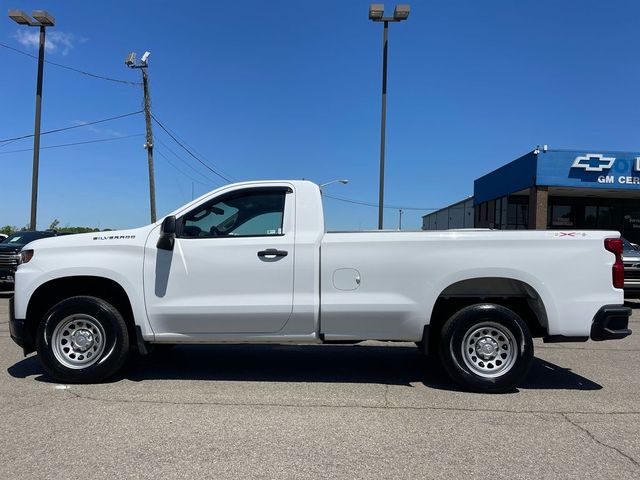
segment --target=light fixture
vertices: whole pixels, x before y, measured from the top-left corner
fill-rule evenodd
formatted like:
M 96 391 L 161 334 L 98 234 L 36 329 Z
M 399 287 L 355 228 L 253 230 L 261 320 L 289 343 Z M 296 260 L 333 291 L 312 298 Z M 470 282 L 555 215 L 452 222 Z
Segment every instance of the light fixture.
M 43 10 L 37 10 L 32 12 L 32 17 L 36 19 L 42 26 L 55 26 L 55 21 L 54 17 L 47 12 Z
M 132 52 L 128 54 L 125 60 L 125 65 L 129 66 L 130 67 L 134 65 L 135 65 L 136 57 L 136 53 L 134 52 Z
M 324 183 L 319 185 L 320 189 L 322 189 L 322 188 L 335 183 L 348 184 L 349 180 L 347 179 L 338 179 L 328 182 Z
M 34 23 L 30 16 L 23 11 L 19 10 L 11 10 L 8 12 L 8 16 L 17 23 L 21 25 L 31 25 Z
M 382 19 L 382 18 L 384 14 L 384 4 L 371 4 L 369 8 L 369 19 L 372 20 L 377 20 Z
M 402 4 L 404 5 L 396 5 L 393 16 L 394 19 L 400 21 L 405 20 L 408 18 L 410 11 L 410 6 L 406 4 Z

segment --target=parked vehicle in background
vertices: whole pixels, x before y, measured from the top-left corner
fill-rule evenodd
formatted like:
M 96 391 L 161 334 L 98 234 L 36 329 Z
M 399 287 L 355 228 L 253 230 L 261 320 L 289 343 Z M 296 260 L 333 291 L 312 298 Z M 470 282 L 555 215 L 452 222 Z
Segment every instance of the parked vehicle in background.
M 624 287 L 625 297 L 632 298 L 640 297 L 640 251 L 637 245 L 632 244 L 627 239 L 623 239 L 623 245 L 624 279 Z
M 23 249 L 10 311 L 10 335 L 26 354 L 36 350 L 46 373 L 60 382 L 99 382 L 121 369 L 132 347 L 144 353 L 155 344 L 250 343 L 356 343 L 366 340 L 416 342 L 423 353 L 438 357 L 453 380 L 469 390 L 498 392 L 512 390 L 525 378 L 533 359 L 533 336 L 552 342 L 622 339 L 631 333 L 627 323 L 632 309 L 623 305 L 622 242 L 615 231 L 490 231 L 486 230 L 326 232 L 320 187 L 310 181 L 266 181 L 231 184 L 200 197 L 153 224 L 136 229 L 85 234 L 37 241 Z
M 15 271 L 18 265 L 20 256 L 20 252 L 25 245 L 35 240 L 56 236 L 58 234 L 54 231 L 21 231 L 13 234 L 5 238 L 0 244 L 0 283 L 13 283 Z
M 1 234 L 0 232 L 0 243 L 5 240 L 8 236 L 9 235 Z

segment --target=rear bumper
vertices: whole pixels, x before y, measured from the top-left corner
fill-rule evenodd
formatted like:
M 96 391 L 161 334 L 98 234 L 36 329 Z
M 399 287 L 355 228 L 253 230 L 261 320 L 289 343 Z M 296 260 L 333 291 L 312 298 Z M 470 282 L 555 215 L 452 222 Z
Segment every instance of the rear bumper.
M 35 350 L 34 340 L 29 330 L 26 326 L 26 321 L 23 319 L 16 319 L 14 313 L 14 298 L 11 296 L 9 303 L 9 325 L 10 335 L 12 339 L 18 346 L 22 347 L 25 356 Z
M 611 340 L 624 338 L 632 333 L 628 326 L 629 318 L 631 315 L 631 308 L 619 305 L 605 305 L 597 312 L 593 320 L 590 334 L 590 338 L 595 341 Z

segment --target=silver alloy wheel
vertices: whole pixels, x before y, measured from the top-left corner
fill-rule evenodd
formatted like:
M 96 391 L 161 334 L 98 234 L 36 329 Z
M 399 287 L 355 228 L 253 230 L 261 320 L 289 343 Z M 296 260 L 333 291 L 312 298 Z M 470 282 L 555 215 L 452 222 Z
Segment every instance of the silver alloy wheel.
M 467 367 L 475 374 L 487 378 L 494 378 L 505 374 L 514 366 L 517 356 L 517 343 L 515 337 L 508 328 L 493 322 L 482 322 L 469 329 L 464 335 L 462 343 L 462 357 Z
M 67 368 L 76 369 L 83 369 L 97 362 L 104 351 L 106 338 L 103 327 L 94 317 L 84 314 L 74 314 L 63 319 L 54 329 L 51 341 L 53 354 L 58 361 Z

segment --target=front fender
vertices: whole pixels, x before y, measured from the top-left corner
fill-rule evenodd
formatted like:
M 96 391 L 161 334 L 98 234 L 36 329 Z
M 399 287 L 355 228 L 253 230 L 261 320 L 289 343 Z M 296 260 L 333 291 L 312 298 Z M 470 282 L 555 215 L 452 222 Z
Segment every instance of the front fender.
M 114 262 L 105 261 L 106 264 L 117 266 L 118 269 L 93 265 L 75 265 L 55 268 L 51 265 L 46 265 L 49 261 L 46 254 L 40 256 L 37 262 L 33 261 L 20 266 L 16 272 L 15 301 L 15 317 L 25 319 L 30 299 L 41 286 L 57 279 L 71 278 L 80 276 L 104 278 L 113 281 L 122 287 L 128 297 L 133 312 L 135 324 L 140 327 L 144 338 L 148 340 L 153 339 L 154 333 L 148 320 L 144 304 L 144 294 L 142 274 L 142 255 L 139 255 L 136 262 L 125 262 L 120 258 Z M 56 255 L 56 264 L 60 265 L 66 263 L 62 256 Z M 105 257 L 101 256 L 101 262 Z

